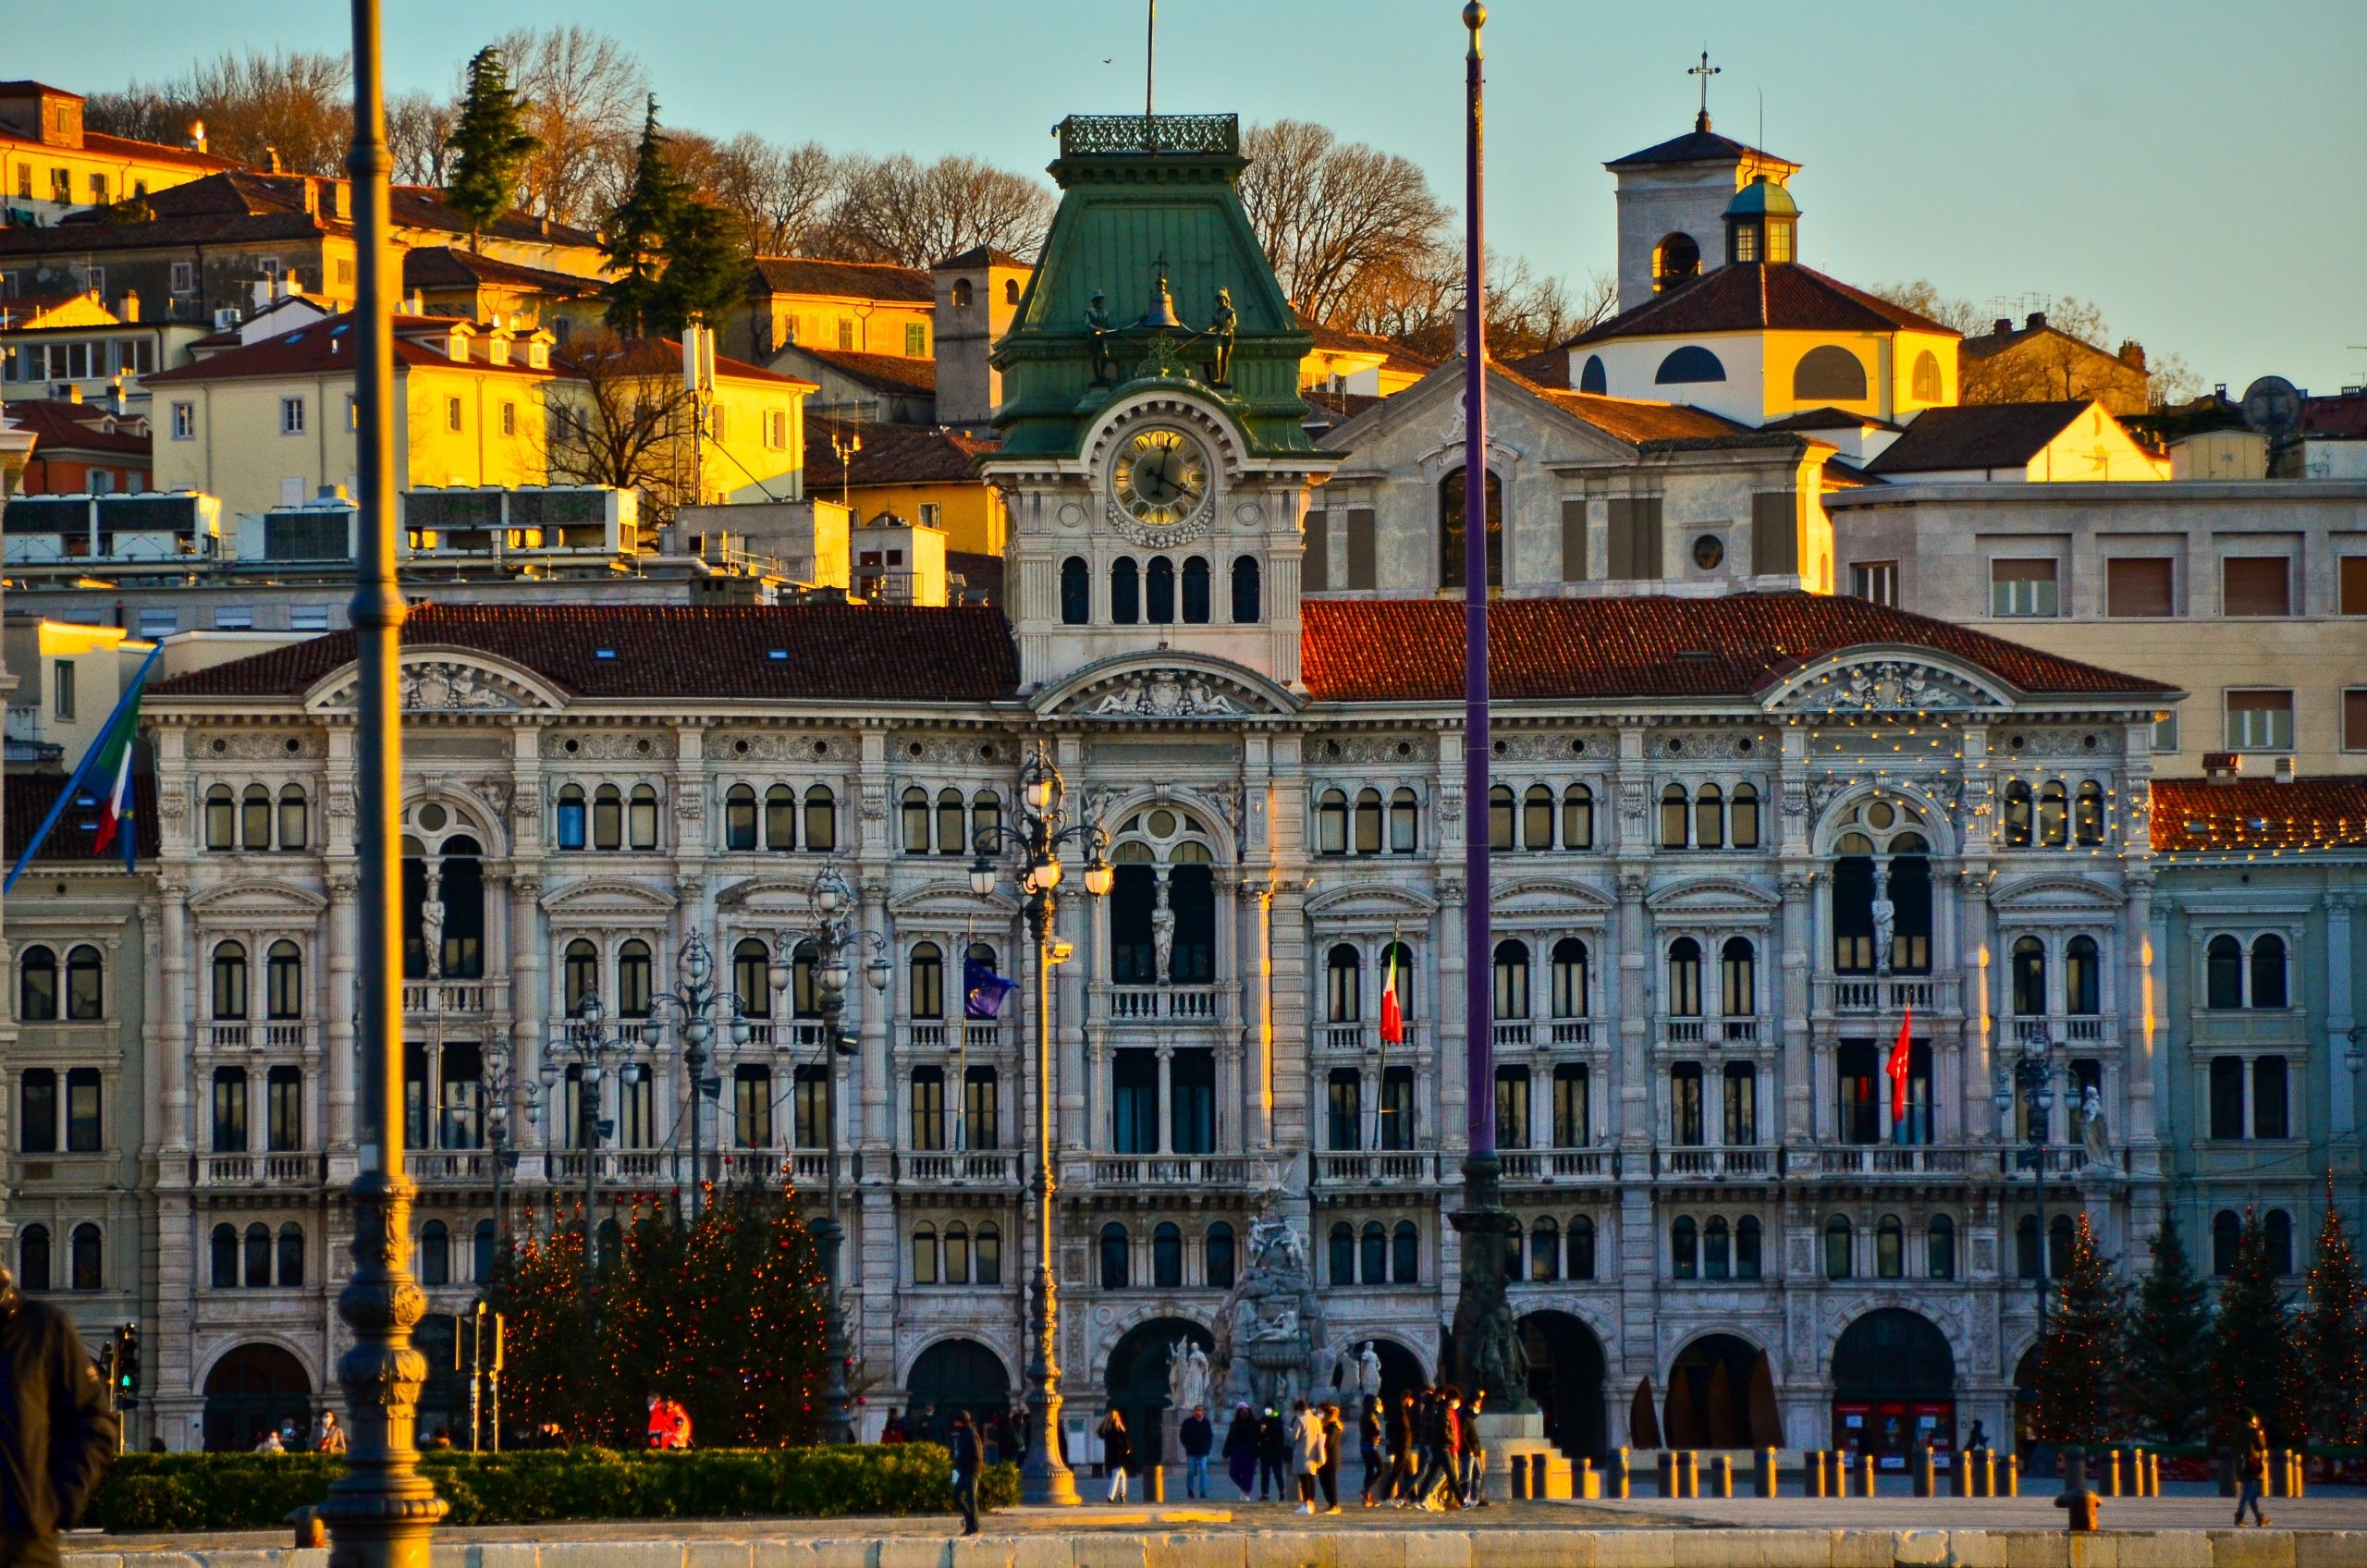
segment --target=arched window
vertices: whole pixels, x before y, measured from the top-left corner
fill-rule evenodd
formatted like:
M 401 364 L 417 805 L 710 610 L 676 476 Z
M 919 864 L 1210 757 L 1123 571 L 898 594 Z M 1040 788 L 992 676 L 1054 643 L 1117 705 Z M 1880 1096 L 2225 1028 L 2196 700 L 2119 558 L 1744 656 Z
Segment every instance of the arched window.
M 1380 853 L 1382 846 L 1383 815 L 1381 796 L 1377 789 L 1367 788 L 1359 791 L 1355 806 L 1353 843 L 1355 852 L 1360 855 Z
M 1438 485 L 1438 515 L 1440 551 L 1440 583 L 1442 588 L 1460 588 L 1466 585 L 1466 546 L 1465 527 L 1466 502 L 1465 469 L 1459 466 L 1442 477 Z M 1491 471 L 1485 478 L 1487 582 L 1490 587 L 1501 587 L 1503 580 L 1502 542 L 1502 496 L 1501 477 Z
M 218 784 L 210 788 L 206 795 L 204 817 L 205 847 L 210 851 L 228 851 L 236 848 L 236 802 L 229 786 Z
M 1865 400 L 1868 395 L 1868 380 L 1863 361 L 1846 349 L 1831 344 L 1817 346 L 1803 356 L 1795 368 L 1793 394 L 1795 401 L 1814 402 Z
M 1132 557 L 1121 557 L 1112 562 L 1110 570 L 1110 616 L 1113 624 L 1134 625 L 1141 618 L 1140 577 L 1138 565 Z
M 256 784 L 248 787 L 240 799 L 240 835 L 243 847 L 251 851 L 269 851 L 272 845 L 273 808 L 270 793 L 263 785 Z
M 1529 787 L 1523 798 L 1522 815 L 1522 836 L 1524 847 L 1532 851 L 1553 849 L 1555 805 L 1553 792 L 1543 785 Z
M 1661 797 L 1660 816 L 1660 845 L 1665 849 L 1682 849 L 1687 846 L 1687 798 L 1682 785 L 1672 783 L 1664 787 Z
M 740 940 L 733 949 L 732 968 L 732 985 L 739 1010 L 742 1015 L 756 1019 L 767 1019 L 772 1015 L 772 994 L 770 975 L 771 952 L 764 940 L 750 937 Z
M 590 940 L 579 938 L 570 942 L 564 953 L 564 1001 L 569 1016 L 582 1016 L 586 1001 L 598 998 L 600 982 L 597 949 Z
M 1702 1231 L 1702 1275 L 1707 1280 L 1726 1280 L 1730 1275 L 1730 1233 L 1728 1224 L 1723 1217 L 1713 1216 L 1704 1224 Z
M 281 1225 L 277 1238 L 277 1283 L 283 1289 L 300 1288 L 303 1285 L 305 1255 L 303 1233 L 300 1226 L 291 1220 Z M 490 1278 L 491 1221 L 481 1222 L 486 1252 L 485 1270 L 479 1278 Z
M 1944 1213 L 1932 1216 L 1928 1224 L 1926 1241 L 1926 1273 L 1930 1278 L 1945 1280 L 1955 1279 L 1956 1234 L 1953 1219 Z
M 1723 842 L 1723 795 L 1717 784 L 1704 784 L 1694 799 L 1694 829 L 1695 848 L 1719 848 Z
M 2233 1010 L 2242 1008 L 2244 954 L 2242 946 L 2237 937 L 2225 934 L 2213 937 L 2206 949 L 2206 1007 L 2213 1010 Z
M 908 854 L 924 855 L 929 851 L 929 818 L 928 799 L 926 790 L 912 785 L 901 793 L 900 812 L 903 851 Z
M 991 844 L 998 842 L 1002 823 L 1002 802 L 997 790 L 981 790 L 973 800 L 971 807 L 971 833 L 966 848 L 973 852 L 981 842 Z
M 555 801 L 553 818 L 557 847 L 568 851 L 582 851 L 586 845 L 586 804 L 583 791 L 579 785 L 570 784 L 561 788 Z
M 1194 556 L 1184 559 L 1181 573 L 1181 619 L 1184 624 L 1208 624 L 1211 619 L 1210 569 L 1205 557 Z
M 1679 1280 L 1691 1280 L 1698 1276 L 1699 1240 L 1696 1221 L 1688 1217 L 1679 1217 L 1673 1223 L 1671 1236 L 1673 1278 Z
M 1502 1022 L 1526 1020 L 1529 1015 L 1529 950 L 1525 941 L 1507 939 L 1497 944 L 1494 953 L 1494 1017 Z
M 1016 279 L 1006 279 L 1004 286 L 1005 303 L 1015 306 L 1021 303 L 1022 296 L 1021 287 Z
M 1756 1280 L 1761 1276 L 1761 1223 L 1755 1216 L 1744 1216 L 1737 1223 L 1735 1235 L 1735 1278 L 1742 1280 Z
M 226 1222 L 213 1227 L 210 1238 L 210 1285 L 216 1290 L 234 1289 L 238 1287 L 239 1257 L 239 1236 L 235 1227 Z
M 1360 1231 L 1358 1256 L 1360 1276 L 1363 1283 L 1369 1286 L 1380 1286 L 1388 1283 L 1388 1231 L 1380 1220 L 1367 1220 Z
M 1515 798 L 1513 790 L 1508 786 L 1495 785 L 1490 788 L 1489 800 L 1490 848 L 1498 850 L 1511 850 L 1515 847 Z
M 1327 790 L 1318 797 L 1317 815 L 1317 848 L 1318 854 L 1342 855 L 1346 854 L 1348 833 L 1348 801 L 1344 791 L 1336 788 Z
M 212 1017 L 218 1021 L 245 1020 L 248 1012 L 247 955 L 243 945 L 234 940 L 225 940 L 214 949 L 212 970 Z
M 764 807 L 765 847 L 769 851 L 792 851 L 796 845 L 796 794 L 790 786 L 776 784 L 767 790 Z
M 1586 784 L 1574 784 L 1564 791 L 1562 802 L 1562 845 L 1564 850 L 1588 850 L 1592 848 L 1594 813 L 1591 790 Z
M 1152 624 L 1171 624 L 1175 619 L 1175 567 L 1169 557 L 1159 556 L 1151 558 L 1145 569 L 1146 619 Z
M 1588 1016 L 1588 950 L 1584 941 L 1574 937 L 1558 939 L 1552 948 L 1551 981 L 1552 1017 L 1575 1019 Z
M 1608 396 L 1606 369 L 1600 354 L 1589 354 L 1581 371 L 1578 386 L 1579 392 L 1599 396 Z
M 2005 844 L 2009 848 L 2029 848 L 2032 842 L 2032 793 L 2028 782 L 2014 780 L 2005 789 L 2003 819 Z
M 94 1292 L 103 1289 L 103 1239 L 99 1226 L 85 1222 L 75 1227 L 70 1237 L 69 1288 L 78 1292 Z M 2288 1265 L 2282 1272 L 2289 1272 L 2290 1237 L 2287 1222 L 2286 1250 Z
M 2072 937 L 2066 947 L 2066 1012 L 2079 1016 L 2095 1016 L 2100 1011 L 2100 965 L 2098 946 L 2092 937 L 2082 935 Z
M 58 970 L 54 950 L 45 946 L 36 945 L 25 949 L 19 960 L 19 1020 L 26 1022 L 47 1022 L 55 1020 L 58 1014 Z
M 724 815 L 725 845 L 726 851 L 754 851 L 757 846 L 757 807 L 754 790 L 751 785 L 740 784 L 732 787 L 727 793 Z
M 1071 555 L 1062 561 L 1060 581 L 1060 604 L 1061 622 L 1066 625 L 1086 625 L 1090 619 L 1090 594 L 1089 568 L 1084 557 Z
M 653 962 L 651 947 L 644 941 L 635 938 L 627 940 L 619 949 L 617 999 L 618 1013 L 624 1018 L 644 1019 L 650 1016 L 653 993 Z
M 36 1223 L 25 1227 L 19 1238 L 18 1284 L 27 1292 L 44 1292 L 51 1289 L 53 1269 L 51 1235 L 47 1226 Z M 233 1283 L 235 1283 L 235 1232 L 233 1238 Z
M 1355 1234 L 1352 1224 L 1343 1220 L 1334 1222 L 1327 1235 L 1327 1279 L 1333 1287 L 1352 1286 L 1355 1282 Z
M 2046 962 L 2042 945 L 2037 937 L 2026 936 L 2016 940 L 2011 950 L 2011 990 L 2014 1014 L 2024 1016 L 2042 1016 L 2047 1011 Z
M 1390 807 L 1390 850 L 1392 853 L 1415 853 L 1418 848 L 1418 798 L 1411 788 L 1400 788 L 1392 793 Z
M 809 852 L 827 853 L 836 851 L 836 805 L 834 793 L 827 785 L 816 785 L 807 790 L 803 802 L 803 828 L 804 847 Z
M 472 1233 L 472 1280 L 481 1284 L 492 1283 L 496 1270 L 497 1231 L 493 1219 L 479 1219 Z M 282 1235 L 284 1249 L 288 1228 L 284 1226 Z
M 2212 1271 L 2214 1276 L 2224 1277 L 2233 1273 L 2240 1248 L 2242 1231 L 2242 1221 L 2233 1210 L 2222 1209 L 2214 1216 L 2212 1227 Z
M 1402 1019 L 1410 1020 L 1415 1016 L 1415 998 L 1413 955 L 1410 947 L 1401 941 L 1386 945 L 1380 955 L 1379 969 L 1383 991 L 1394 991 Z
M 272 1234 L 266 1225 L 257 1222 L 247 1226 L 243 1238 L 243 1284 L 246 1289 L 265 1289 L 270 1287 L 274 1251 Z M 441 1223 L 431 1222 L 439 1231 Z M 423 1271 L 424 1267 L 424 1251 L 423 1247 Z
M 999 1230 L 991 1221 L 979 1224 L 973 1242 L 975 1280 L 981 1286 L 1000 1286 L 1001 1280 L 1000 1256 L 1000 1241 Z
M 1230 1223 L 1217 1220 L 1209 1225 L 1203 1239 L 1204 1283 L 1209 1289 L 1231 1290 L 1235 1282 L 1235 1236 Z
M 908 1008 L 909 1015 L 914 1019 L 938 1020 L 944 1016 L 943 986 L 944 977 L 942 951 L 935 942 L 925 941 L 915 944 L 910 954 Z
M 1524 1231 L 1520 1221 L 1515 1216 L 1504 1235 L 1505 1250 L 1503 1264 L 1505 1277 L 1509 1281 L 1521 1279 L 1524 1253 Z
M 308 833 L 308 804 L 305 793 L 301 787 L 292 784 L 283 787 L 278 799 L 278 847 L 283 851 L 300 851 L 306 847 Z
M 965 852 L 964 839 L 965 801 L 960 790 L 949 788 L 938 791 L 936 806 L 937 852 L 942 855 L 959 856 Z
M 1418 1283 L 1420 1256 L 1418 1230 L 1410 1219 L 1400 1219 L 1393 1226 L 1392 1240 L 1392 1282 L 1403 1285 Z
M 1669 288 L 1697 277 L 1700 270 L 1700 254 L 1698 243 L 1688 234 L 1674 232 L 1663 238 L 1654 251 L 1654 276 L 1656 291 Z
M 2272 1208 L 2263 1216 L 2263 1228 L 2267 1270 L 2273 1276 L 2288 1276 L 2294 1273 L 2293 1221 L 2291 1214 L 2281 1208 Z
M 2047 782 L 2040 790 L 2038 800 L 2038 841 L 2041 848 L 2063 848 L 2067 841 L 2067 795 L 2064 784 L 2059 780 Z
M 99 949 L 92 945 L 79 945 L 69 950 L 67 961 L 66 987 L 66 1013 L 68 1022 L 94 1022 L 104 1017 L 104 978 L 103 962 Z
M 1697 1018 L 1701 1015 L 1701 950 L 1699 943 L 1691 937 L 1680 937 L 1670 944 L 1667 955 L 1666 1012 L 1672 1017 Z
M 1261 575 L 1258 562 L 1254 557 L 1244 555 L 1235 558 L 1231 569 L 1231 616 L 1234 624 L 1255 624 L 1261 619 Z
M 1826 1278 L 1837 1280 L 1850 1278 L 1852 1273 L 1853 1230 L 1849 1221 L 1844 1215 L 1834 1215 L 1829 1219 L 1823 1232 L 1824 1247 L 1823 1270 Z
M 1885 1215 L 1878 1221 L 1876 1251 L 1877 1276 L 1881 1278 L 1894 1279 L 1902 1277 L 1904 1272 L 1904 1225 L 1896 1215 Z
M 2250 955 L 2250 1006 L 2255 1009 L 2285 1009 L 2287 1005 L 2286 945 L 2280 937 L 2264 933 L 2254 939 Z
M 1732 844 L 1738 849 L 1758 848 L 1760 840 L 1760 800 L 1754 786 L 1746 782 L 1736 786 L 1732 797 L 1729 811 Z
M 1727 379 L 1722 361 L 1710 349 L 1688 344 L 1666 355 L 1654 375 L 1657 386 L 1721 383 Z
M 1581 1216 L 1572 1219 L 1567 1231 L 1565 1278 L 1575 1280 L 1590 1280 L 1596 1277 L 1596 1227 L 1591 1218 Z
M 636 851 L 655 851 L 657 847 L 658 827 L 657 795 L 654 786 L 644 784 L 635 787 L 632 792 L 629 810 L 629 833 L 631 847 Z
M 957 309 L 969 309 L 973 303 L 973 285 L 969 279 L 963 278 L 954 280 L 951 291 L 951 305 Z
M 1327 958 L 1327 1020 L 1337 1024 L 1359 1022 L 1361 1015 L 1360 955 L 1352 944 L 1339 944 L 1331 949 Z
M 1938 403 L 1944 396 L 1941 367 L 1935 354 L 1929 349 L 1919 351 L 1912 366 L 1910 398 L 1919 402 Z
M 623 846 L 623 800 L 620 791 L 614 785 L 601 785 L 595 793 L 592 811 L 594 849 L 601 851 L 618 851 Z
M 282 939 L 274 942 L 267 951 L 266 1017 L 274 1021 L 296 1021 L 302 1017 L 302 967 L 300 949 L 292 940 Z
M 2085 780 L 2079 785 L 2075 801 L 2073 828 L 2074 842 L 2081 846 L 2100 846 L 2104 840 L 2104 815 L 2103 794 L 2101 785 L 2096 780 Z
M 1528 1234 L 1528 1254 L 1527 1278 L 1534 1281 L 1552 1281 L 1560 1276 L 1560 1231 L 1551 1217 L 1540 1217 L 1532 1223 Z
M 915 1285 L 933 1285 L 939 1282 L 939 1256 L 937 1233 L 933 1224 L 923 1222 L 914 1226 L 911 1241 L 912 1275 Z
M 1748 939 L 1737 937 L 1725 940 L 1721 949 L 1722 1013 L 1729 1018 L 1747 1018 L 1756 1014 L 1755 948 Z
M 942 1244 L 942 1279 L 945 1283 L 962 1285 L 970 1283 L 970 1239 L 966 1226 L 958 1221 L 950 1224 L 944 1233 Z

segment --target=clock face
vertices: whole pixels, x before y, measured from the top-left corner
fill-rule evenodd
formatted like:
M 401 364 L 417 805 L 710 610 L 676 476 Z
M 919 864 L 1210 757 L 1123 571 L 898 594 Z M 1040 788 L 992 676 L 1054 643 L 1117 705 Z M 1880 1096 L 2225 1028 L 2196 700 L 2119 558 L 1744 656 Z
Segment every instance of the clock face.
M 1121 446 L 1110 474 L 1110 490 L 1114 502 L 1139 524 L 1154 528 L 1172 527 L 1194 516 L 1208 495 L 1212 464 L 1207 449 L 1194 436 L 1173 427 L 1159 426 L 1136 431 Z

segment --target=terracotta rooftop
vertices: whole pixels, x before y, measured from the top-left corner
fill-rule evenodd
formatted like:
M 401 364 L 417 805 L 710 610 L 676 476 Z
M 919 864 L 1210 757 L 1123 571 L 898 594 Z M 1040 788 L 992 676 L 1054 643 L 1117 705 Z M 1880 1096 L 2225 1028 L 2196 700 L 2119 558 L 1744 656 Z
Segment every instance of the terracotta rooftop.
M 825 366 L 870 389 L 910 394 L 934 394 L 936 389 L 936 365 L 933 360 L 836 349 L 828 349 L 791 344 L 785 346 L 818 365 Z
M 756 256 L 748 292 L 836 297 L 933 303 L 934 286 L 927 273 L 900 265 L 804 257 Z
M 1797 263 L 1752 263 L 1725 264 L 1572 337 L 1564 348 L 1626 337 L 1773 330 L 1842 332 L 1909 330 L 1957 337 L 1954 329 Z
M 998 449 L 994 438 L 971 436 L 939 427 L 865 423 L 834 425 L 809 418 L 805 426 L 805 485 L 809 494 L 828 497 L 842 482 L 841 464 L 831 444 L 832 434 L 859 436 L 863 447 L 851 458 L 851 474 L 842 481 L 855 486 L 951 482 L 978 483 L 974 459 Z
M 402 286 L 405 290 L 457 288 L 484 285 L 579 297 L 597 293 L 604 285 L 601 278 L 515 263 L 455 246 L 414 248 L 403 254 Z
M 430 603 L 414 607 L 402 631 L 406 645 L 472 649 L 520 665 L 575 696 L 590 699 L 709 699 L 785 702 L 989 703 L 1012 697 L 1017 676 L 1014 647 L 1000 612 L 990 606 L 922 607 L 821 603 L 791 607 L 608 606 L 442 606 Z M 355 657 L 353 634 L 344 631 L 152 684 L 151 698 L 296 697 Z
M 2161 683 L 2061 658 L 1944 622 L 1850 597 L 1784 594 L 1695 598 L 1504 599 L 1490 609 L 1490 684 L 1493 696 L 1505 700 L 1752 697 L 1806 663 L 1845 649 L 1864 645 L 1922 647 L 1962 659 L 2034 696 L 2150 695 L 2174 690 Z M 1464 606 L 1449 600 L 1309 598 L 1303 603 L 1303 679 L 1318 701 L 1456 701 L 1464 689 Z
M 2300 434 L 2305 437 L 2324 439 L 2367 439 L 2367 395 L 2350 393 L 2337 397 L 2318 397 L 2305 398 L 2302 403 Z
M 244 166 L 235 160 L 179 146 L 116 136 L 85 129 L 82 140 L 82 151 L 97 156 L 151 163 L 173 164 L 214 171 L 236 170 Z M 47 143 L 0 124 L 0 141 L 29 147 L 47 147 Z M 0 83 L 0 93 L 7 92 L 12 84 Z
M 67 448 L 146 457 L 153 454 L 153 437 L 110 427 L 117 419 L 105 404 L 80 403 L 51 399 L 12 401 L 0 408 L 0 417 L 34 435 L 36 457 L 43 455 L 43 449 Z
M 1923 410 L 1907 427 L 1905 433 L 1867 464 L 1865 472 L 1877 477 L 1898 473 L 2023 467 L 2091 407 L 2087 399 L 2037 403 L 2001 403 L 1937 407 Z
M 986 266 L 1028 268 L 1034 263 L 995 247 L 980 245 L 934 263 L 933 270 Z
M 67 774 L 7 774 L 5 781 L 5 852 L 13 865 L 67 783 Z M 93 848 L 98 822 L 98 795 L 86 787 L 75 805 L 61 815 L 32 864 L 100 862 L 121 865 L 121 843 L 111 844 L 103 855 Z M 135 773 L 132 778 L 137 857 L 153 860 L 160 851 L 153 774 Z
M 342 312 L 239 348 L 227 349 L 195 362 L 143 376 L 142 385 L 152 386 L 240 378 L 347 372 L 353 363 L 352 314 Z M 547 377 L 558 368 L 533 369 L 520 358 L 503 365 L 487 362 L 481 348 L 472 344 L 471 359 L 459 361 L 425 340 L 453 326 L 453 318 L 400 316 L 395 318 L 394 357 L 398 367 L 460 367 L 490 373 Z
M 241 212 L 203 213 L 137 222 L 95 224 L 67 221 L 50 227 L 11 227 L 0 229 L 0 255 L 90 254 L 231 243 L 244 244 L 313 239 L 325 233 L 350 233 L 350 227 L 297 211 L 251 214 Z
M 2157 852 L 2253 852 L 2276 855 L 2312 850 L 2367 849 L 2367 777 L 2301 778 L 2287 785 L 2270 780 L 2241 780 L 2222 786 L 2197 779 L 2155 779 L 2152 785 L 2151 842 Z

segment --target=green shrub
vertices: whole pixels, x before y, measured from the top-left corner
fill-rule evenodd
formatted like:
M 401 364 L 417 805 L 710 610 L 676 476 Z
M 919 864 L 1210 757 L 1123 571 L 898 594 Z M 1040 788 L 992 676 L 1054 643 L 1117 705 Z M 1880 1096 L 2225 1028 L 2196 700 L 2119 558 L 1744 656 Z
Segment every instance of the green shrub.
M 953 1509 L 948 1452 L 937 1444 L 705 1451 L 675 1453 L 585 1449 L 478 1454 L 440 1451 L 423 1456 L 422 1468 L 449 1507 L 448 1523 L 461 1525 L 619 1519 L 810 1517 L 946 1513 Z M 85 1522 L 116 1533 L 277 1528 L 291 1512 L 322 1501 L 343 1462 L 322 1455 L 129 1454 L 121 1457 L 96 1494 Z M 1000 1464 L 981 1476 L 980 1502 L 988 1509 L 1015 1505 L 1019 1491 L 1017 1466 Z

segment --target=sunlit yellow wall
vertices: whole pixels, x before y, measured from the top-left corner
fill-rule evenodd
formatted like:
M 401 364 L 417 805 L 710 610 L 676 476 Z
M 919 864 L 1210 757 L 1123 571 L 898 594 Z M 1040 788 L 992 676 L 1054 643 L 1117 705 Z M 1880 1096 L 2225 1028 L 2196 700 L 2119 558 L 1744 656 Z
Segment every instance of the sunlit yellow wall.
M 949 551 L 1001 556 L 1009 527 L 1000 494 L 994 486 L 975 481 L 938 481 L 904 484 L 858 484 L 851 487 L 848 499 L 859 525 L 888 511 L 913 524 L 924 523 L 924 503 L 939 507 L 933 524 L 947 533 Z
M 1887 420 L 1897 420 L 1929 407 L 1953 405 L 1957 399 L 1957 339 L 1943 335 L 1903 331 L 1895 333 L 1774 332 L 1765 333 L 1765 411 L 1770 420 L 1800 410 L 1828 406 Z M 1812 350 L 1826 344 L 1841 347 L 1857 357 L 1865 373 L 1866 396 L 1856 400 L 1824 396 L 1795 397 L 1795 376 L 1801 361 Z M 1913 374 L 1920 354 L 1931 351 L 1939 371 L 1939 398 L 1919 399 L 1913 396 Z

